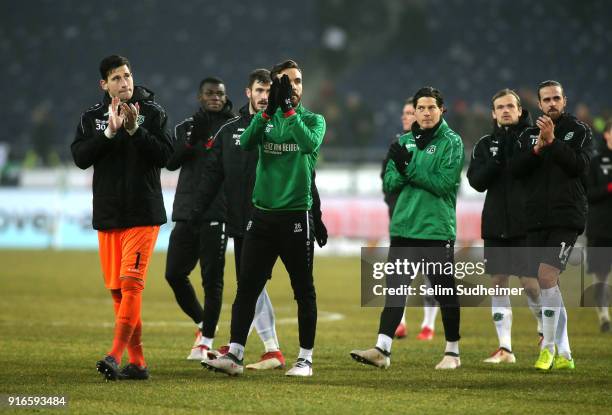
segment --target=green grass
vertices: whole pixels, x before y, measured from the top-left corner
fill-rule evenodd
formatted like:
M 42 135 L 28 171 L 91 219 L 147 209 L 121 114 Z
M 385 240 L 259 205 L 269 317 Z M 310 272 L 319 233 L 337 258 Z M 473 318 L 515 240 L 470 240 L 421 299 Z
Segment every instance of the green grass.
M 37 395 L 68 395 L 71 413 L 262 413 L 271 414 L 302 413 L 472 413 L 610 413 L 612 406 L 612 336 L 599 335 L 595 314 L 592 309 L 568 309 L 570 338 L 577 365 L 575 372 L 536 373 L 531 367 L 537 356 L 534 322 L 527 308 L 514 308 L 513 344 L 518 360 L 516 366 L 490 367 L 481 362 L 497 345 L 489 308 L 463 308 L 462 313 L 462 369 L 450 372 L 435 371 L 433 367 L 441 357 L 444 345 L 439 315 L 436 338 L 430 343 L 417 342 L 414 337 L 423 312 L 417 308 L 408 308 L 409 338 L 394 343 L 392 366 L 385 371 L 359 365 L 351 360 L 348 353 L 351 349 L 371 347 L 375 343 L 379 309 L 360 307 L 360 262 L 358 258 L 316 258 L 315 273 L 320 317 L 330 312 L 343 314 L 343 321 L 319 321 L 314 359 L 314 377 L 306 379 L 286 378 L 283 371 L 250 372 L 239 378 L 231 378 L 203 370 L 199 363 L 185 361 L 193 340 L 193 329 L 179 309 L 163 277 L 165 254 L 156 254 L 150 267 L 143 303 L 145 353 L 152 375 L 151 381 L 105 383 L 93 366 L 111 345 L 113 313 L 110 297 L 103 287 L 97 252 L 0 251 L 0 394 Z M 285 269 L 278 264 L 268 288 L 280 323 L 277 329 L 282 348 L 288 359 L 293 361 L 298 351 L 297 324 L 290 319 L 297 314 Z M 230 307 L 235 291 L 233 259 L 228 256 L 224 304 L 216 346 L 228 340 Z M 252 363 L 262 351 L 261 342 L 254 333 L 249 339 L 245 360 Z M 194 275 L 193 280 L 199 291 L 199 277 Z

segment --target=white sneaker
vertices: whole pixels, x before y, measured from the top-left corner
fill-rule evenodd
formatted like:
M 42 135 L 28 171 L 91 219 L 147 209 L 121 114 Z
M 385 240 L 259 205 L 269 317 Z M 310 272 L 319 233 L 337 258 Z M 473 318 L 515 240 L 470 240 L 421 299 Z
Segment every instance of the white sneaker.
M 212 371 L 224 373 L 230 376 L 236 376 L 242 374 L 244 368 L 242 360 L 238 360 L 235 356 L 230 353 L 227 354 L 213 360 L 205 360 L 207 359 L 201 361 L 202 366 Z
M 262 355 L 260 361 L 250 364 L 246 365 L 246 369 L 255 370 L 260 370 L 279 369 L 284 368 L 285 364 L 285 360 L 282 352 L 280 350 L 272 352 L 267 352 Z
M 512 352 L 500 347 L 488 358 L 482 362 L 495 364 L 504 363 L 515 363 L 516 361 L 515 355 Z
M 285 373 L 286 376 L 305 377 L 312 376 L 313 371 L 312 370 L 312 363 L 306 359 L 298 358 L 296 362 L 292 368 Z
M 201 344 L 202 336 L 200 330 L 196 330 L 196 336 L 195 341 L 190 353 L 187 357 L 187 360 L 196 360 L 200 361 L 206 356 L 206 352 L 209 348 Z
M 206 358 L 207 357 L 207 353 L 209 350 L 208 346 L 200 345 L 198 346 L 194 346 L 191 351 L 188 357 L 187 356 L 187 360 L 195 360 L 200 361 Z
M 371 349 L 363 350 L 354 350 L 350 352 L 351 357 L 355 360 L 359 362 L 364 364 L 368 364 L 380 368 L 385 369 L 390 366 L 390 353 L 386 353 L 381 348 L 376 347 Z
M 458 368 L 462 365 L 461 364 L 459 356 L 445 355 L 441 361 L 435 366 L 435 369 L 444 369 L 442 370 L 450 369 L 454 369 Z

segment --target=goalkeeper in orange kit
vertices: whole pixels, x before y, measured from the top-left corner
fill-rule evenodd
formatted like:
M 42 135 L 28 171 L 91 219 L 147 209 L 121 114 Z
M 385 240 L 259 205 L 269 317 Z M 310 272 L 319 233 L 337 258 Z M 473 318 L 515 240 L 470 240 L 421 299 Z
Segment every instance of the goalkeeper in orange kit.
M 167 221 L 161 189 L 160 173 L 172 151 L 171 137 L 166 128 L 167 116 L 162 107 L 155 102 L 153 93 L 144 87 L 134 86 L 130 64 L 125 57 L 113 55 L 103 59 L 100 65 L 100 87 L 105 91 L 102 101 L 83 112 L 71 148 L 75 164 L 84 170 L 93 165 L 93 226 L 98 232 L 100 258 L 106 288 L 110 290 L 115 310 L 115 332 L 112 348 L 96 366 L 107 380 L 128 379 L 148 379 L 149 375 L 143 354 L 141 338 L 142 331 L 141 304 L 149 260 L 155 245 L 160 225 Z M 127 348 L 130 362 L 120 369 L 122 355 Z

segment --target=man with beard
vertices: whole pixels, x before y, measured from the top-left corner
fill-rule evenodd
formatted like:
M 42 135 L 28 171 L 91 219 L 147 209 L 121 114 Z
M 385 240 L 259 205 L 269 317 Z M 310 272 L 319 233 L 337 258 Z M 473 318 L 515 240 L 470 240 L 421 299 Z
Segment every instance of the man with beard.
M 181 167 L 174 201 L 172 219 L 176 224 L 170 235 L 167 257 L 165 277 L 173 291 L 178 304 L 185 314 L 189 316 L 197 326 L 195 342 L 187 359 L 201 361 L 204 352 L 211 349 L 221 309 L 223 285 L 223 278 L 227 240 L 225 226 L 225 204 L 223 195 L 219 195 L 213 204 L 198 218 L 192 217 L 192 209 L 197 188 L 201 178 L 203 166 L 213 143 L 213 135 L 223 123 L 234 116 L 231 110 L 231 103 L 227 97 L 224 82 L 217 77 L 209 77 L 200 82 L 198 92 L 199 110 L 191 117 L 178 124 L 175 128 L 175 150 L 167 165 L 168 170 L 174 171 Z M 199 261 L 200 263 L 202 282 L 204 293 L 204 308 L 200 303 L 188 277 Z
M 313 202 L 311 181 L 325 131 L 325 121 L 323 116 L 310 112 L 301 104 L 302 92 L 302 71 L 295 61 L 288 60 L 274 66 L 271 72 L 272 86 L 266 109 L 254 116 L 249 126 L 240 136 L 241 147 L 246 150 L 257 149 L 259 153 L 256 177 L 252 200 L 255 208 L 246 228 L 243 245 L 238 287 L 232 310 L 231 336 L 229 353 L 219 358 L 202 363 L 211 369 L 231 375 L 237 375 L 243 373 L 243 355 L 249 329 L 254 316 L 257 300 L 267 281 L 273 266 L 279 256 L 287 269 L 297 304 L 300 351 L 296 363 L 285 375 L 290 376 L 312 376 L 312 360 L 317 318 L 316 297 L 313 276 L 313 220 L 311 210 Z
M 240 134 L 246 130 L 255 115 L 267 107 L 271 83 L 270 72 L 265 69 L 258 69 L 251 72 L 245 93 L 249 101 L 239 111 L 239 115 L 222 126 L 215 136 L 211 156 L 206 162 L 195 208 L 197 212 L 205 211 L 215 197 L 219 189 L 223 188 L 227 204 L 227 234 L 234 239 L 234 253 L 237 279 L 241 271 L 240 261 L 247 222 L 251 217 L 253 212 L 252 195 L 255 182 L 258 152 L 253 150 L 249 151 L 243 150 L 240 145 Z M 284 367 L 285 359 L 280 349 L 276 334 L 274 310 L 266 289 L 264 287 L 257 301 L 253 325 L 264 344 L 265 351 L 259 362 L 247 365 L 246 369 L 263 370 Z M 312 185 L 313 203 L 312 210 L 315 228 L 315 238 L 321 247 L 326 244 L 327 232 L 321 218 L 320 201 L 313 177 Z M 207 358 L 214 359 L 229 352 L 229 346 L 223 346 L 216 351 L 208 352 Z
M 427 341 L 432 340 L 434 336 L 435 321 L 438 310 L 438 306 L 433 295 L 423 295 L 424 308 L 423 306 L 424 315 L 421 325 L 421 330 L 416 337 L 418 340 Z M 401 118 L 403 133 L 396 135 L 395 139 L 391 146 L 395 143 L 400 136 L 410 132 L 412 126 L 416 119 L 414 107 L 412 102 L 413 98 L 409 97 L 405 102 L 402 112 Z M 400 191 L 388 192 L 383 189 L 384 196 L 384 200 L 388 207 L 389 215 L 389 219 L 391 219 Z M 399 339 L 406 337 L 407 330 L 404 310 L 401 321 L 396 330 L 394 336 Z M 384 179 L 387 165 L 390 159 L 389 152 L 382 163 L 381 179 Z M 429 286 L 429 279 L 424 282 Z
M 464 148 L 460 137 L 447 124 L 442 115 L 445 111 L 443 96 L 439 90 L 431 87 L 423 87 L 413 97 L 416 120 L 410 132 L 400 137 L 399 142 L 394 143 L 389 153 L 391 160 L 388 164 L 384 178 L 385 191 L 401 191 L 390 225 L 391 245 L 387 262 L 405 261 L 416 263 L 423 261 L 432 264 L 454 264 L 454 242 L 456 235 L 456 199 L 464 157 Z M 446 347 L 443 359 L 436 365 L 436 369 L 456 369 L 461 365 L 459 355 L 459 338 L 460 311 L 453 273 L 447 275 L 434 267 L 434 271 L 427 273 L 440 305 L 446 341 Z M 389 294 L 385 296 L 385 307 L 381 314 L 376 347 L 366 350 L 353 350 L 350 354 L 356 361 L 382 368 L 389 367 L 393 335 L 402 317 L 407 295 L 401 289 L 398 295 Z M 386 287 L 393 290 L 411 284 L 410 275 L 389 274 L 386 280 Z
M 524 190 L 521 182 L 512 176 L 510 164 L 519 135 L 530 126 L 531 121 L 528 111 L 522 108 L 520 98 L 512 89 L 502 89 L 493 96 L 492 101 L 493 132 L 479 139 L 473 150 L 471 161 L 467 174 L 471 186 L 479 192 L 487 191 L 484 205 L 481 224 L 487 273 L 492 276 L 492 286 L 509 288 L 509 275 L 517 275 L 527 295 L 528 304 L 538 323 L 538 333 L 541 333 L 541 311 L 539 287 L 536 278 L 525 277 L 526 271 L 525 242 L 526 232 L 524 220 Z M 509 295 L 492 296 L 492 315 L 500 346 L 490 357 L 483 361 L 487 363 L 515 363 L 516 359 L 511 344 L 512 310 Z
M 90 108 L 82 114 L 71 149 L 75 164 L 83 170 L 93 166 L 93 226 L 98 232 L 100 260 L 106 287 L 112 296 L 115 315 L 115 329 L 112 349 L 96 365 L 98 371 L 108 380 L 126 379 L 143 380 L 150 378 L 143 354 L 141 309 L 143 292 L 149 263 L 157 238 L 160 225 L 167 222 L 160 180 L 160 169 L 164 167 L 172 151 L 171 137 L 166 127 L 167 117 L 162 107 L 155 102 L 153 92 L 141 86 L 134 86 L 130 63 L 127 58 L 112 54 L 100 62 L 100 87 L 105 91 L 102 101 Z M 130 363 L 119 369 L 123 354 L 127 348 Z
M 574 369 L 575 365 L 571 353 L 567 332 L 567 315 L 559 285 L 559 275 L 565 268 L 569 256 L 578 236 L 584 230 L 587 208 L 585 183 L 589 165 L 588 149 L 591 142 L 590 128 L 565 111 L 567 99 L 559 82 L 550 80 L 541 83 L 538 88 L 538 104 L 544 114 L 537 119 L 536 126 L 525 130 L 518 140 L 519 153 L 512 161 L 512 170 L 514 175 L 523 179 L 526 192 L 525 214 L 529 255 L 527 276 L 537 277 L 541 293 L 543 340 L 539 357 L 534 366 L 540 370 L 547 371 L 551 369 Z

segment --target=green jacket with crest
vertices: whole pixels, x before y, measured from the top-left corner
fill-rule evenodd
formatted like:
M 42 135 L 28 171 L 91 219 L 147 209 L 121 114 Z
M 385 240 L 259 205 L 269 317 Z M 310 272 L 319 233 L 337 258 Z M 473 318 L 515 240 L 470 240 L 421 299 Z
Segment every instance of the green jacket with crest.
M 387 165 L 383 185 L 385 192 L 401 191 L 390 224 L 390 235 L 404 238 L 438 240 L 456 240 L 456 199 L 461 179 L 461 173 L 464 161 L 464 147 L 460 136 L 451 129 L 443 119 L 430 142 L 423 150 L 417 148 L 412 131 L 399 138 L 399 143 L 413 153 L 413 157 L 403 174 L 399 173 L 392 159 Z

